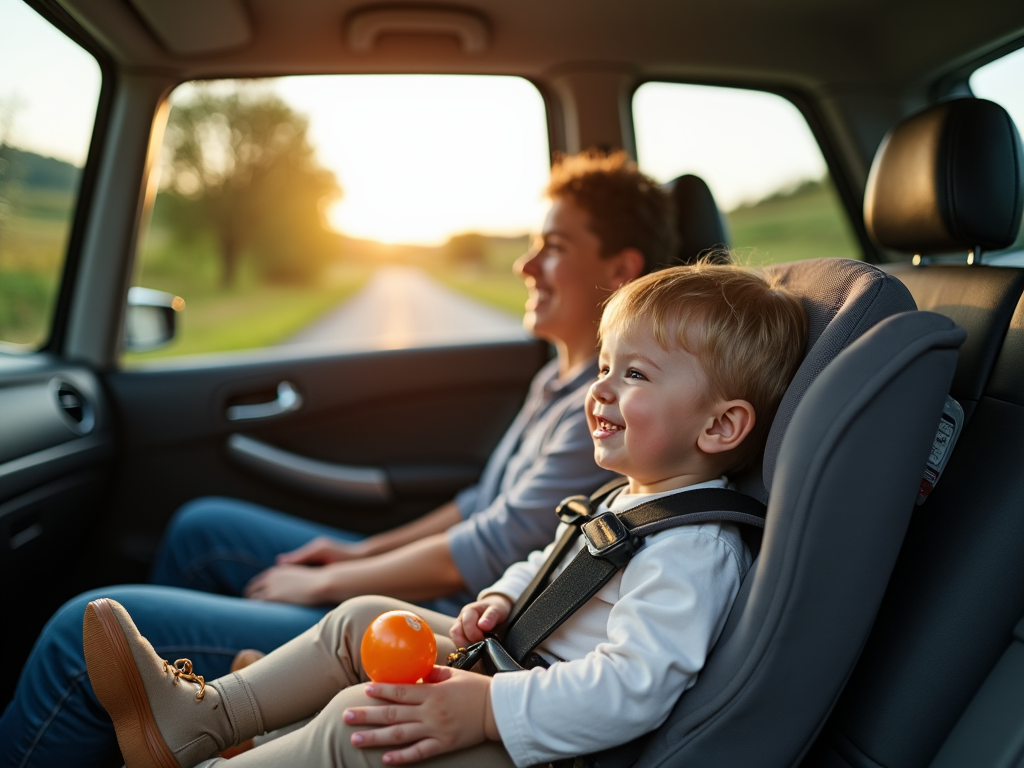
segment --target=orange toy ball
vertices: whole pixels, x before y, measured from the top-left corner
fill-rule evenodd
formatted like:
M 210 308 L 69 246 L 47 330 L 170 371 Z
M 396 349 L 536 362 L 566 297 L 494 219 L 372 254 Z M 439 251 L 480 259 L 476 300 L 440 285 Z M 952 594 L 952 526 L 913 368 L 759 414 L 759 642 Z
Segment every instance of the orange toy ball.
M 437 651 L 434 634 L 424 619 L 409 611 L 396 610 L 383 613 L 372 622 L 364 634 L 361 644 L 361 659 L 364 669 L 371 680 L 375 682 L 403 684 L 412 684 L 427 676 L 435 664 Z

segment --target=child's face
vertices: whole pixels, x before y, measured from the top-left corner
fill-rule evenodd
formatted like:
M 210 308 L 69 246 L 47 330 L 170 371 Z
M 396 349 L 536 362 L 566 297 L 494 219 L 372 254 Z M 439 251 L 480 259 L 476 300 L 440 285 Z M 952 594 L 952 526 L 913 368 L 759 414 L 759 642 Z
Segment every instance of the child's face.
M 644 331 L 627 340 L 614 331 L 605 335 L 599 357 L 599 377 L 590 390 L 587 402 L 587 415 L 595 446 L 595 460 L 600 466 L 629 476 L 633 493 L 659 492 L 710 479 L 707 456 L 697 444 L 701 434 L 715 425 L 715 413 L 707 396 L 707 379 L 696 356 L 680 349 L 664 350 L 649 331 Z

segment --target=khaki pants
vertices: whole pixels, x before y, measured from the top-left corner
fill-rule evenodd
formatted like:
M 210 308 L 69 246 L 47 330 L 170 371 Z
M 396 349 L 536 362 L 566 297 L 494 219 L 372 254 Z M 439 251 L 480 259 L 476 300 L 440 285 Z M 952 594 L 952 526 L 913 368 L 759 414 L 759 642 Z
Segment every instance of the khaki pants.
M 232 758 L 230 768 L 359 768 L 382 768 L 381 758 L 389 749 L 376 748 L 360 749 L 351 745 L 351 735 L 357 730 L 367 730 L 374 726 L 350 726 L 344 723 L 341 713 L 349 707 L 381 704 L 365 694 L 361 683 L 368 682 L 359 659 L 359 648 L 364 631 L 378 615 L 389 610 L 410 610 L 423 617 L 435 633 L 439 664 L 445 664 L 447 655 L 455 649 L 447 634 L 454 618 L 393 599 L 380 597 L 362 597 L 347 601 L 327 615 L 314 627 L 240 672 L 248 684 L 266 730 L 275 730 L 315 715 L 305 726 Z M 470 749 L 444 754 L 418 764 L 426 768 L 510 767 L 514 764 L 499 742 L 486 742 Z M 229 768 L 220 757 L 199 765 Z

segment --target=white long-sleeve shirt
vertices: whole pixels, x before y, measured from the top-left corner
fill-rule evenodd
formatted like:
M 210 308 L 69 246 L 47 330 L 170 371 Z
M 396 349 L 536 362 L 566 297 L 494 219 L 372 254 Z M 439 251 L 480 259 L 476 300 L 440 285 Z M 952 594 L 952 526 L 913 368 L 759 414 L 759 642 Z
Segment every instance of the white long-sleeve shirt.
M 625 567 L 537 649 L 548 661 L 564 660 L 548 668 L 495 675 L 491 689 L 491 703 L 502 742 L 517 766 L 526 766 L 604 749 L 634 739 L 664 722 L 681 693 L 692 686 L 722 628 L 751 559 L 735 526 L 715 524 L 676 527 L 650 536 Z M 553 549 L 554 544 L 509 568 L 499 581 L 479 594 L 499 593 L 516 600 Z M 619 494 L 611 503 L 612 511 L 623 511 L 653 498 L 700 488 L 725 487 L 725 478 L 661 494 L 647 495 Z M 560 573 L 585 543 L 581 536 L 555 573 Z

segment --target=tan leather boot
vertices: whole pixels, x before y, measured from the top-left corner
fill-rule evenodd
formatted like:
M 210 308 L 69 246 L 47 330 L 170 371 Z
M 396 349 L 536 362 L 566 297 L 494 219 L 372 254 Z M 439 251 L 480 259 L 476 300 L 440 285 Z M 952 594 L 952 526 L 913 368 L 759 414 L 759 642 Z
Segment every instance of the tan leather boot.
M 236 654 L 232 662 L 230 669 L 231 672 L 236 672 L 246 667 L 265 656 L 264 652 L 254 649 L 243 649 Z M 241 742 L 235 746 L 226 748 L 221 754 L 222 758 L 229 759 L 250 750 L 254 747 L 254 742 L 251 738 Z
M 258 710 L 246 683 L 234 673 L 207 686 L 202 676 L 194 674 L 190 660 L 181 659 L 172 664 L 158 656 L 148 641 L 139 633 L 126 610 L 116 601 L 101 598 L 88 604 L 83 621 L 83 642 L 88 673 L 96 696 L 113 720 L 119 745 L 128 768 L 187 768 L 263 730 Z

